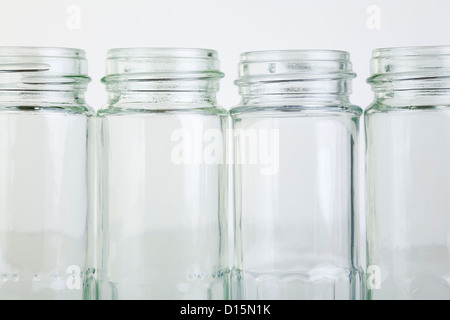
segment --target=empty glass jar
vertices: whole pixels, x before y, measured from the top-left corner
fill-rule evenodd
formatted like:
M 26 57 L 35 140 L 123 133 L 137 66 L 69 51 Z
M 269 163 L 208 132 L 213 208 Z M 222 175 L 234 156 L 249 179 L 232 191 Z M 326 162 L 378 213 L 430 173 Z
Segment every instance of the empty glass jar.
M 219 71 L 219 60 L 215 51 L 202 49 L 133 48 L 109 50 L 107 61 L 107 75 L 103 80 L 109 94 L 108 107 L 98 112 L 99 129 L 100 219 L 98 223 L 101 253 L 99 269 L 99 299 L 226 299 L 228 290 L 226 211 L 227 174 L 223 138 L 228 121 L 228 112 L 216 105 L 216 94 L 223 74 Z
M 369 299 L 450 299 L 450 47 L 412 47 L 408 48 L 391 48 L 374 50 L 371 65 L 372 76 L 368 80 L 375 93 L 375 101 L 365 112 L 366 132 L 367 211 L 368 277 L 367 287 Z
M 88 170 L 88 129 L 93 112 L 85 105 L 84 94 L 88 82 L 87 71 L 87 62 L 83 51 L 75 49 L 20 47 L 0 47 L 0 299 L 79 299 L 83 297 L 82 285 L 86 275 L 86 249 L 89 175 Z
M 357 255 L 357 181 L 358 120 L 362 112 L 360 108 L 351 104 L 348 98 L 351 88 L 351 80 L 354 76 L 348 53 L 339 51 L 306 50 L 302 51 L 268 51 L 244 53 L 241 57 L 238 84 L 242 98 L 242 103 L 231 111 L 234 132 L 235 190 L 235 237 L 236 245 L 235 264 L 232 274 L 232 297 L 238 299 L 359 299 L 361 294 L 362 276 Z

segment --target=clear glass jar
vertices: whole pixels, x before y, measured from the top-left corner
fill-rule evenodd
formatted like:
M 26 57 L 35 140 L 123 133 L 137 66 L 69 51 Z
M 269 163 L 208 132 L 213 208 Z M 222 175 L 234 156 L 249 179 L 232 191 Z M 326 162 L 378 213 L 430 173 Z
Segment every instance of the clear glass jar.
M 98 113 L 100 133 L 99 138 L 100 207 L 101 219 L 99 227 L 102 248 L 99 273 L 99 299 L 227 299 L 228 273 L 226 263 L 227 248 L 226 210 L 227 174 L 222 137 L 228 122 L 228 112 L 216 104 L 216 94 L 223 74 L 219 71 L 219 60 L 215 51 L 203 49 L 133 48 L 109 50 L 107 60 L 107 75 L 103 80 L 109 94 L 109 105 Z
M 0 47 L 0 299 L 83 299 L 82 285 L 86 267 L 86 255 L 88 199 L 88 129 L 93 112 L 85 105 L 84 94 L 88 82 L 87 71 L 87 62 L 83 51 L 78 49 L 23 47 Z
M 359 299 L 361 294 L 362 276 L 357 254 L 358 223 L 357 216 L 357 176 L 358 120 L 363 110 L 349 103 L 348 96 L 351 90 L 351 80 L 354 76 L 348 53 L 339 51 L 302 50 L 296 51 L 268 51 L 244 53 L 241 57 L 240 76 L 236 83 L 239 87 L 242 100 L 240 105 L 231 110 L 234 131 L 235 169 L 235 222 L 236 260 L 232 275 L 232 296 L 236 299 Z
M 407 48 L 391 48 L 374 50 L 371 65 L 372 76 L 368 80 L 375 93 L 375 102 L 365 111 L 366 135 L 367 216 L 368 284 L 368 299 L 450 299 L 450 47 L 411 47 Z

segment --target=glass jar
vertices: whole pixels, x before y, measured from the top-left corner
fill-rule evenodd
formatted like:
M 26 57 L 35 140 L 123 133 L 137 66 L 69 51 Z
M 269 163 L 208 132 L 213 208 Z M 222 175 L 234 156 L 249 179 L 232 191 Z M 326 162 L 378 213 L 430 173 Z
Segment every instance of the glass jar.
M 0 47 L 0 299 L 83 299 L 82 285 L 86 267 L 86 255 L 88 199 L 88 129 L 93 112 L 85 105 L 84 94 L 88 82 L 86 57 L 83 50 L 60 48 L 17 47 Z
M 450 299 L 450 47 L 412 47 L 408 48 L 390 48 L 374 50 L 371 65 L 372 76 L 368 79 L 375 93 L 375 102 L 365 111 L 366 134 L 367 212 L 368 277 L 367 292 L 369 299 Z
M 203 49 L 133 48 L 109 50 L 107 60 L 107 76 L 103 79 L 109 95 L 108 107 L 98 112 L 99 128 L 100 217 L 99 230 L 102 248 L 99 275 L 99 299 L 227 299 L 228 273 L 226 266 L 226 215 L 227 171 L 224 152 L 223 134 L 228 122 L 228 112 L 216 104 L 216 94 L 223 74 L 219 71 L 219 60 L 215 51 Z
M 267 51 L 244 53 L 241 57 L 238 84 L 242 98 L 241 104 L 231 110 L 234 131 L 235 169 L 235 235 L 236 247 L 235 264 L 232 274 L 232 297 L 238 299 L 359 299 L 361 294 L 362 276 L 357 254 L 357 178 L 358 120 L 362 112 L 360 108 L 351 104 L 348 98 L 351 88 L 351 80 L 354 76 L 348 53 L 340 51 L 316 50 L 301 50 L 297 51 Z

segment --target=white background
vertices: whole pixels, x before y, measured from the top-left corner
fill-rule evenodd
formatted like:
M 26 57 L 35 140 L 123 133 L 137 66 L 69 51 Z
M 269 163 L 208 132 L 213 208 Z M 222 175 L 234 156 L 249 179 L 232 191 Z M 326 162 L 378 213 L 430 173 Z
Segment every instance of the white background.
M 104 73 L 104 62 L 108 48 L 127 47 L 192 47 L 209 48 L 218 50 L 225 76 L 221 83 L 221 90 L 218 97 L 220 104 L 229 109 L 239 102 L 238 91 L 233 82 L 236 78 L 240 53 L 245 51 L 283 49 L 336 49 L 349 51 L 358 77 L 354 80 L 352 102 L 365 108 L 371 103 L 373 95 L 365 79 L 369 76 L 369 62 L 372 49 L 382 47 L 429 45 L 450 45 L 450 0 L 222 0 L 13 0 L 0 0 L 0 45 L 76 47 L 86 50 L 92 79 L 87 95 L 87 101 L 96 110 L 106 103 L 106 94 L 100 79 Z M 364 172 L 364 162 L 360 161 L 360 173 Z M 361 213 L 364 205 L 362 200 L 359 204 Z M 363 188 L 359 188 L 360 194 L 363 199 Z M 360 178 L 361 187 L 363 177 L 361 173 Z M 364 149 L 360 148 L 361 157 Z
M 219 103 L 228 109 L 237 104 L 239 100 L 237 88 L 232 84 L 237 75 L 237 67 L 240 52 L 273 49 L 338 49 L 350 52 L 358 76 L 354 81 L 354 90 L 352 102 L 364 108 L 372 101 L 372 93 L 365 81 L 369 74 L 369 62 L 372 49 L 377 47 L 450 44 L 450 0 L 384 0 L 380 1 L 356 0 L 146 0 L 2 0 L 0 6 L 0 45 L 20 45 L 73 47 L 86 49 L 92 81 L 87 94 L 88 103 L 96 110 L 106 103 L 106 95 L 100 80 L 104 73 L 104 62 L 107 49 L 117 47 L 150 46 L 211 48 L 218 50 L 226 76 L 222 81 L 222 88 L 219 94 Z M 379 8 L 379 15 L 375 16 Z

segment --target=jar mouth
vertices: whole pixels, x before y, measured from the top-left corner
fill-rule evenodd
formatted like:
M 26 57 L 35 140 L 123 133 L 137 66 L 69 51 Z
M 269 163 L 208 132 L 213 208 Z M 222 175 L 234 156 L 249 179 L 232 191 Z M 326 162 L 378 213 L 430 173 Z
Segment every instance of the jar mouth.
M 292 49 L 290 50 L 265 50 L 253 51 L 245 52 L 241 54 L 241 62 L 248 61 L 266 61 L 303 60 L 349 60 L 349 53 L 345 51 L 338 50 L 320 49 Z
M 203 58 L 216 59 L 218 58 L 218 54 L 216 50 L 200 48 L 157 47 L 136 47 L 132 48 L 117 48 L 109 49 L 107 53 L 107 59 L 130 58 L 162 58 L 169 57 L 178 58 Z
M 79 85 L 86 84 L 90 79 L 87 74 L 87 62 L 85 52 L 80 49 L 51 47 L 0 47 L 0 90 L 25 90 L 29 89 L 38 90 L 53 90 L 58 91 L 71 89 L 66 85 Z
M 286 81 L 292 81 L 338 79 L 351 79 L 357 75 L 352 71 L 352 66 L 348 52 L 336 50 L 314 50 L 276 50 L 245 52 L 241 54 L 241 60 L 239 66 L 239 76 L 235 83 L 236 85 L 241 86 L 259 82 Z
M 0 58 L 7 57 L 56 57 L 61 58 L 82 59 L 86 58 L 84 50 L 73 48 L 51 47 L 42 47 L 20 46 L 7 46 L 5 47 L 0 47 Z
M 416 46 L 412 47 L 403 47 L 383 48 L 375 49 L 372 54 L 371 65 L 371 75 L 366 81 L 371 84 L 378 84 L 395 81 L 406 80 L 425 80 L 445 78 L 450 77 L 450 46 Z
M 419 56 L 428 55 L 432 56 L 437 55 L 445 55 L 450 54 L 450 46 L 443 45 L 441 46 L 414 46 L 398 47 L 394 47 L 378 48 L 373 50 L 373 57 L 396 57 L 415 56 Z
M 106 64 L 106 75 L 101 82 L 108 83 L 122 81 L 152 81 L 156 80 L 160 81 L 186 79 L 219 79 L 225 75 L 220 71 L 220 64 L 217 51 L 209 49 L 185 48 L 117 48 L 108 50 Z

